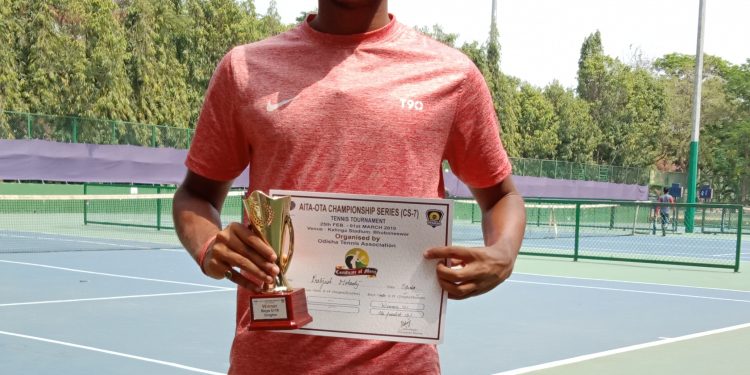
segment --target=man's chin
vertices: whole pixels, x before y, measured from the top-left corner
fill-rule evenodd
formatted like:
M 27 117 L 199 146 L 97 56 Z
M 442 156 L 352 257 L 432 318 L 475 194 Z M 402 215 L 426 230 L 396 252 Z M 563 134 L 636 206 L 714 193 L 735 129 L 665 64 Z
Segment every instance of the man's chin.
M 330 0 L 331 3 L 338 7 L 347 9 L 372 8 L 386 0 Z

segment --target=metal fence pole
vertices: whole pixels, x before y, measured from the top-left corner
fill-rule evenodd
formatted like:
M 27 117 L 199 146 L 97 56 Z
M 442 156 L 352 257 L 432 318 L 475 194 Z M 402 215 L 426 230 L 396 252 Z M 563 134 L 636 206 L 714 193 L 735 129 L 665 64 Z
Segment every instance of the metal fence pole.
M 573 261 L 576 262 L 578 261 L 578 250 L 580 245 L 581 235 L 581 203 L 576 203 L 576 231 L 575 244 L 573 250 Z
M 734 273 L 739 271 L 741 251 L 741 243 L 743 231 L 743 207 L 740 205 L 738 208 L 737 236 L 736 245 L 736 255 L 735 260 Z
M 32 133 L 31 118 L 31 114 L 27 113 L 26 115 L 27 119 L 27 139 L 32 139 Z
M 72 142 L 74 143 L 78 143 L 78 138 L 77 134 L 78 130 L 78 118 L 74 117 L 73 120 L 72 138 Z
M 157 219 L 156 217 L 157 222 L 156 229 L 160 231 L 162 227 L 161 223 L 162 207 L 162 200 L 158 198 L 156 204 L 157 202 Z M 157 186 L 157 194 L 160 194 L 161 190 L 161 187 Z
M 87 215 L 87 200 L 84 200 L 83 202 L 84 206 L 83 207 L 84 225 L 86 225 L 88 224 Z M 88 188 L 88 184 L 84 183 L 83 188 L 83 194 L 86 195 L 87 193 Z

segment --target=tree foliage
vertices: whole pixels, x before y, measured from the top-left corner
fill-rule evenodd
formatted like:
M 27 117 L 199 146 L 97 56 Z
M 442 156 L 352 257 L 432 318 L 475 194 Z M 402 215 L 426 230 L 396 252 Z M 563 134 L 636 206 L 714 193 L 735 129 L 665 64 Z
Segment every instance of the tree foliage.
M 196 122 L 210 78 L 217 63 L 232 47 L 278 34 L 293 26 L 282 23 L 274 0 L 262 14 L 257 12 L 253 0 L 50 0 L 0 0 L 0 67 L 0 109 L 108 119 L 114 129 L 120 120 L 190 128 Z M 580 49 L 577 86 L 569 89 L 554 81 L 542 89 L 502 72 L 500 36 L 494 24 L 485 42 L 465 42 L 458 46 L 459 35 L 435 25 L 418 30 L 466 54 L 483 74 L 492 95 L 503 141 L 510 156 L 653 168 L 665 171 L 686 171 L 688 163 L 695 57 L 674 52 L 652 61 L 623 62 L 604 53 L 603 36 L 598 30 L 584 39 Z M 737 66 L 715 56 L 705 55 L 702 87 L 700 184 L 712 184 L 720 201 L 750 203 L 750 87 L 750 60 Z M 159 134 L 134 134 L 131 127 L 118 133 L 112 141 L 126 143 L 129 138 L 138 138 L 137 144 L 154 144 L 143 139 L 161 138 Z M 0 112 L 0 136 L 13 139 L 27 136 L 8 125 L 7 116 Z M 82 127 L 79 136 L 90 142 L 105 141 L 94 126 Z M 52 121 L 34 126 L 45 135 L 60 132 L 61 124 Z
M 273 1 L 266 14 L 257 14 L 252 0 L 177 0 L 161 1 L 139 0 L 0 0 L 0 60 L 0 109 L 138 122 L 181 127 L 192 127 L 202 104 L 203 96 L 213 71 L 220 58 L 234 46 L 259 40 L 286 30 L 291 26 L 282 23 Z M 7 125 L 0 117 L 0 131 L 7 137 L 10 132 L 1 130 Z M 97 141 L 95 134 L 85 134 L 86 140 Z M 149 137 L 149 134 L 130 134 L 134 137 Z M 55 132 L 54 125 L 48 131 Z

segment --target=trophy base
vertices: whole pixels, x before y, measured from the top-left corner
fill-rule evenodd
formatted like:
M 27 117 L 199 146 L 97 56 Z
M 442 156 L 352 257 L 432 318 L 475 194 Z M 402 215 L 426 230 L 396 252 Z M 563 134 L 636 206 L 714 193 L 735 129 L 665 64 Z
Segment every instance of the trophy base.
M 299 328 L 309 323 L 313 320 L 307 309 L 307 302 L 304 288 L 264 294 L 259 294 L 251 296 L 249 305 L 251 320 L 248 329 L 252 331 L 259 330 L 287 330 Z

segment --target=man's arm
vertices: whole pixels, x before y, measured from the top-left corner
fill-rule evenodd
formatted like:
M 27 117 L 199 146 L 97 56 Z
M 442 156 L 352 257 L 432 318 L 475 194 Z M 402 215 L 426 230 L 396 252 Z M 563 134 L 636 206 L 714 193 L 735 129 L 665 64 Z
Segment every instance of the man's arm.
M 440 263 L 437 270 L 440 285 L 452 299 L 462 299 L 486 293 L 507 279 L 512 272 L 515 260 L 519 252 L 525 229 L 526 217 L 524 202 L 514 185 L 510 175 L 493 187 L 471 190 L 483 214 L 482 225 L 485 247 L 477 248 L 457 247 L 453 246 L 429 249 L 424 256 L 429 259 L 452 259 L 452 268 Z
M 177 234 L 184 247 L 196 261 L 202 260 L 201 268 L 206 275 L 216 279 L 222 279 L 228 271 L 233 273 L 232 281 L 247 288 L 256 289 L 264 282 L 272 282 L 272 277 L 278 273 L 278 267 L 273 263 L 276 257 L 273 251 L 265 242 L 246 226 L 238 223 L 233 223 L 222 229 L 220 217 L 220 212 L 225 198 L 231 186 L 231 181 L 225 182 L 212 180 L 189 171 L 175 194 L 173 206 L 173 216 Z M 238 268 L 242 273 L 237 272 Z

